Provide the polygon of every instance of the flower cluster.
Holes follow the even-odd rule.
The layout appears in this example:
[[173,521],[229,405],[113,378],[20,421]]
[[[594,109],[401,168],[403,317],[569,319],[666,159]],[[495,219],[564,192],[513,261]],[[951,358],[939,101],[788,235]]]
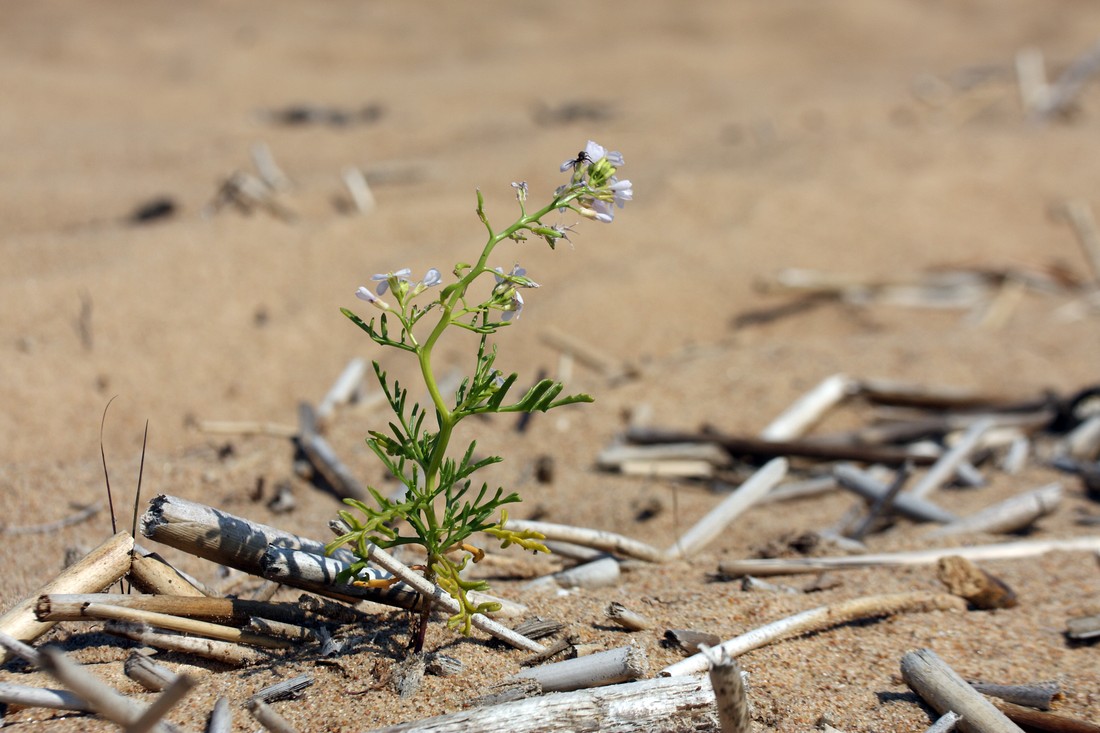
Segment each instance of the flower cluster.
[[608,151],[602,146],[590,140],[576,158],[564,161],[560,168],[562,172],[573,169],[572,182],[558,191],[573,190],[582,192],[577,199],[581,215],[609,224],[614,218],[614,206],[622,207],[634,197],[630,180],[619,180],[616,176],[617,168],[625,164],[619,151]]

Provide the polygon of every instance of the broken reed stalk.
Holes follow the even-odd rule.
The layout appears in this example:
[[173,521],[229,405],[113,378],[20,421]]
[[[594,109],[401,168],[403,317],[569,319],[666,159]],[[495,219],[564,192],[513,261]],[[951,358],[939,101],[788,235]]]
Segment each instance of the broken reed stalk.
[[1015,724],[1028,731],[1034,731],[1042,733],[1100,733],[1100,725],[1086,721],[1058,714],[1034,710],[1029,708],[994,699],[993,704],[1007,717]]
[[316,408],[315,416],[318,423],[323,424],[331,417],[337,407],[351,401],[360,388],[367,373],[368,367],[368,362],[359,356],[350,360]]
[[253,718],[271,733],[297,733],[297,729],[293,726],[262,700],[253,698],[247,702],[246,706]]
[[508,520],[508,529],[516,531],[532,531],[540,533],[548,540],[555,540],[593,548],[622,556],[658,563],[665,559],[664,552],[646,543],[611,532],[538,521],[512,519]]
[[1053,700],[1060,692],[1060,686],[1055,680],[1028,684],[1006,685],[974,681],[968,683],[982,694],[995,697],[1004,701],[1045,711],[1050,709]]
[[146,733],[158,727],[158,722],[167,714],[169,710],[185,697],[196,684],[192,678],[186,675],[177,675],[170,685],[159,695],[153,701],[139,717],[136,721],[126,727],[125,733]]
[[[268,547],[260,561],[261,576],[301,589],[324,594],[336,594],[342,597],[361,598],[405,609],[416,609],[421,595],[404,583],[397,583],[385,589],[369,588],[338,581],[337,574],[350,567],[350,563],[320,554],[287,548]],[[372,568],[359,574],[362,580],[393,578],[387,573]]]
[[[924,592],[912,592],[861,597],[826,606],[821,606],[771,623],[724,642],[716,647],[717,653],[724,653],[734,657],[782,639],[828,628],[856,620],[879,616],[935,611],[966,611],[966,601],[949,594]],[[661,670],[661,676],[677,676],[696,674],[707,670],[708,660],[701,652]]]
[[0,681],[0,704],[14,705],[31,708],[41,708],[82,712],[95,712],[94,708],[83,698],[67,690],[35,687]]
[[825,379],[797,400],[786,410],[773,420],[760,434],[761,439],[771,441],[793,440],[802,436],[830,410],[856,391],[859,384],[844,374],[835,374]]
[[[835,467],[833,471],[837,482],[840,486],[853,492],[871,502],[883,501],[887,495],[890,488],[880,482],[869,473],[848,464],[842,464]],[[894,496],[891,506],[896,513],[914,521],[944,523],[954,521],[958,517],[930,501],[913,496],[902,491]]]
[[718,722],[713,691],[703,678],[696,676],[671,679],[661,678],[530,698],[487,707],[473,708],[449,714],[374,730],[369,733],[448,733],[456,730],[471,733],[560,733],[591,729],[594,721],[599,721],[600,730],[611,733],[641,730],[659,730],[665,733],[693,733],[700,730],[716,730]]
[[152,661],[149,657],[133,651],[127,658],[124,664],[124,673],[148,691],[157,692],[163,691],[175,681],[178,675]]
[[903,679],[915,692],[940,714],[952,711],[960,715],[959,728],[966,733],[1022,733],[1021,729],[1013,723],[988,700],[969,685],[931,649],[921,649],[904,654],[901,661],[901,671]]
[[[22,641],[32,641],[54,626],[53,622],[44,622],[37,619],[34,611],[38,596],[51,593],[73,593],[98,592],[108,587],[125,575],[130,566],[130,553],[133,546],[133,539],[128,532],[120,532],[104,542],[78,562],[63,571],[54,579],[34,593],[18,603],[0,617],[0,631]],[[0,664],[10,659],[10,653],[6,651],[0,658]]]
[[106,632],[133,640],[145,645],[164,650],[196,655],[232,666],[243,666],[270,660],[271,656],[259,649],[225,641],[157,632],[145,625],[125,622],[109,621],[104,628]]
[[241,599],[159,595],[102,594],[51,594],[38,597],[35,611],[39,620],[62,621],[80,620],[84,615],[84,606],[89,603],[99,603],[210,621],[243,625],[248,623],[253,616],[294,624],[322,623],[325,618],[303,608],[300,602],[253,601]]
[[777,458],[768,462],[710,512],[701,519],[664,552],[664,559],[669,561],[686,558],[696,553],[712,541],[726,529],[730,523],[765,495],[781,481],[786,474],[789,462],[784,458]]
[[[42,669],[80,697],[87,701],[96,712],[108,720],[125,728],[136,722],[145,710],[104,683],[92,674],[57,650],[48,647],[41,652]],[[152,729],[167,733],[170,729],[161,723]]]
[[[619,583],[621,575],[620,562],[613,557],[605,556],[559,571],[549,576],[560,588],[596,588],[613,586]],[[529,585],[537,585],[543,580],[538,578]]]
[[1057,551],[1068,552],[1100,550],[1100,536],[1087,536],[1062,540],[1036,540],[964,547],[938,548],[906,552],[830,557],[783,559],[752,559],[723,561],[719,565],[719,573],[727,577],[758,576],[810,573],[832,570],[934,564],[945,556],[956,555],[975,561],[1024,558]]
[[84,606],[83,617],[90,619],[112,620],[142,624],[182,633],[194,634],[208,638],[270,649],[291,649],[294,645],[286,641],[223,625],[181,617],[164,613],[159,613],[98,603],[89,603]]
[[[459,605],[448,593],[380,548],[369,544],[368,560],[400,579],[436,604],[453,614],[459,612]],[[472,619],[473,626],[517,648],[536,653],[544,651],[544,646],[519,634],[481,614],[473,614]]]
[[219,697],[216,702],[208,718],[205,733],[230,733],[232,726],[232,712],[230,708],[228,699],[224,697]]
[[994,421],[990,418],[984,418],[970,426],[956,444],[941,457],[914,486],[907,490],[905,494],[918,498],[923,498],[949,480],[955,473],[959,465],[969,459],[984,434],[993,427]]
[[720,651],[713,650],[705,645],[700,645],[700,651],[707,659],[710,665],[709,674],[710,681],[715,693],[719,716],[721,733],[752,733],[751,713],[743,673],[736,659]]
[[648,659],[644,648],[630,645],[597,653],[531,668],[513,675],[512,680],[529,679],[537,682],[542,692],[564,692],[619,683],[644,677],[648,671]]
[[933,723],[933,725],[926,729],[925,733],[950,733],[956,729],[962,717],[953,711],[947,711]]
[[1009,533],[1028,527],[1038,519],[1051,513],[1057,508],[1064,494],[1062,484],[1055,482],[1037,489],[1023,493],[992,505],[974,514],[961,518],[937,528],[925,536],[930,539],[977,532],[996,533]]
[[157,554],[135,545],[135,550],[128,575],[133,586],[143,593],[152,594],[197,597],[208,597],[208,595],[189,578],[178,571]]
[[611,602],[605,610],[605,615],[611,620],[625,629],[632,631],[640,631],[649,629],[653,626],[652,622],[644,616],[632,610],[617,602]]

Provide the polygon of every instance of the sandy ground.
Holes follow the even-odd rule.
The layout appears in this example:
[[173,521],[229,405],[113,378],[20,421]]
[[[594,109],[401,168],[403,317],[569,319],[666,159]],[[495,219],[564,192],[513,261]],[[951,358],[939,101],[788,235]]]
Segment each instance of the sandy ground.
[[[624,417],[645,406],[654,425],[755,434],[804,391],[834,372],[1030,397],[1049,389],[1065,395],[1096,381],[1098,317],[1072,311],[1072,295],[1025,290],[1002,317],[983,320],[966,311],[824,304],[763,322],[743,317],[790,302],[754,287],[790,266],[883,279],[907,278],[941,266],[1064,272],[1082,282],[1093,276],[1069,226],[1052,213],[1068,198],[1095,204],[1098,164],[1089,157],[1100,123],[1100,92],[1088,87],[1070,118],[1034,125],[1021,110],[1013,62],[1021,48],[1039,48],[1054,76],[1091,45],[1100,9],[1078,1],[628,3],[117,3],[37,2],[7,6],[0,29],[0,233],[0,515],[11,528],[51,522],[103,497],[98,429],[111,397],[103,438],[121,523],[128,526],[145,421],[150,426],[142,494],[171,493],[319,538],[339,503],[295,477],[286,439],[203,433],[204,420],[257,420],[294,426],[298,401],[318,401],[350,358],[377,358],[398,374],[408,365],[374,347],[337,312],[372,273],[408,266],[419,272],[477,256],[483,231],[473,214],[476,187],[498,225],[514,212],[510,181],[527,180],[536,201],[562,182],[557,166],[592,138],[624,153],[636,200],[609,226],[583,222],[570,246],[515,245],[499,264],[521,263],[539,283],[519,324],[500,336],[501,363],[525,376],[559,367],[544,337],[554,327],[639,368],[638,378],[617,384],[578,364],[569,386],[595,394],[596,404],[536,418],[522,435],[507,420],[479,423],[466,435],[508,458],[492,477],[527,497],[512,514],[609,529],[665,546],[722,498],[701,485],[597,473],[594,458],[623,428]],[[826,714],[844,731],[922,731],[934,716],[900,680],[898,660],[909,649],[932,647],[964,676],[1006,683],[1055,678],[1065,690],[1057,709],[1099,723],[1100,669],[1094,647],[1068,645],[1062,634],[1067,617],[1100,611],[1100,577],[1094,557],[1059,555],[986,564],[1016,589],[1022,604],[1010,611],[921,614],[844,627],[746,654],[757,728],[805,732]],[[658,643],[665,627],[701,629],[726,638],[796,611],[870,593],[941,588],[932,569],[848,571],[830,591],[795,595],[753,594],[712,578],[720,559],[747,556],[780,537],[829,526],[853,504],[850,496],[832,495],[754,509],[695,559],[631,570],[618,587],[557,594],[523,589],[523,579],[502,576],[493,587],[543,616],[566,621],[578,639],[609,647],[634,642],[647,650],[653,672],[681,657]],[[193,672],[200,685],[170,717],[197,730],[219,694],[239,703],[274,680],[309,672],[317,681],[303,699],[277,707],[301,731],[362,730],[452,711],[519,667],[523,654],[433,628],[428,643],[466,663],[459,678],[427,678],[421,695],[403,701],[383,686],[406,625],[385,614],[338,667],[318,666],[310,656],[241,672],[167,655],[165,665]],[[0,608],[6,609],[60,571],[67,548],[91,549],[111,532],[104,511],[88,522],[48,534],[0,534]],[[940,503],[961,514],[1061,477],[1068,487],[1063,506],[1030,535],[1042,539],[1089,534],[1074,519],[1090,505],[1078,483],[1035,464],[1014,477],[992,471],[988,488],[938,493]],[[251,166],[249,149],[265,142],[294,185],[280,196],[294,220],[230,208],[202,216],[224,179]],[[48,636],[137,699],[149,699],[120,672],[128,648],[88,627],[67,625]],[[334,447],[364,482],[387,485],[361,439],[385,414],[354,406],[340,413],[328,432]],[[4,722],[14,730],[109,730],[107,723],[39,710],[11,710]],[[366,217],[349,213],[339,173],[350,165],[367,170],[378,206]],[[226,591],[248,591],[256,583],[160,547],[178,565]],[[628,635],[602,619],[608,600],[621,600],[654,619],[656,631]],[[867,540],[873,550],[926,547],[922,528],[905,524]],[[173,216],[141,225],[129,221],[136,208],[162,196],[176,204]],[[275,516],[264,503],[280,480],[292,481],[298,508]],[[297,104],[338,112],[345,117],[282,125],[279,115]],[[467,368],[470,344],[457,340],[440,347],[438,369]],[[555,458],[553,482],[536,484],[532,466],[541,455]],[[0,680],[48,684],[18,665],[7,665]],[[852,427],[866,416],[846,409],[820,429]],[[662,511],[641,523],[637,508],[655,503]],[[236,731],[257,727],[237,707]]]

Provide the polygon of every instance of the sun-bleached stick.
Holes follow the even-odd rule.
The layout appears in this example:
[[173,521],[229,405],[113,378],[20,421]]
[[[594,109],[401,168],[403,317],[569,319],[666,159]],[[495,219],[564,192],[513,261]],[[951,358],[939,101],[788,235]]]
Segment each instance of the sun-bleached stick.
[[597,653],[531,668],[518,673],[511,679],[532,679],[538,683],[542,692],[562,692],[619,683],[644,677],[648,670],[648,659],[643,647],[629,645]]
[[103,629],[109,633],[125,637],[146,645],[169,651],[193,654],[233,666],[241,666],[257,663],[271,659],[270,655],[262,652],[258,649],[234,643],[204,638],[162,633],[151,630],[147,625],[113,621],[109,621]]
[[961,716],[958,727],[965,733],[1022,733],[1021,729],[1013,723],[990,702],[968,684],[931,649],[921,649],[904,654],[901,661],[901,674],[906,683],[934,709],[942,714],[952,710]]
[[[721,643],[716,649],[732,658],[782,639],[828,628],[859,619],[905,613],[937,611],[966,611],[966,601],[949,594],[924,592],[912,592],[861,597],[826,606],[821,606],[771,623]],[[700,653],[664,668],[659,674],[666,676],[690,675],[706,671],[708,664],[707,657]]]
[[[368,559],[373,563],[397,577],[426,597],[453,614],[459,612],[459,605],[449,594],[401,562],[384,550],[372,544],[369,548]],[[481,614],[473,614],[472,619],[473,626],[515,647],[536,653],[544,651],[544,646],[525,637]]]
[[473,708],[435,717],[374,730],[369,733],[530,733],[560,733],[591,729],[593,721],[599,721],[601,732],[624,733],[628,731],[659,730],[665,733],[691,733],[702,730],[717,730],[718,721],[713,691],[702,676],[671,679],[648,679],[635,682],[529,698],[487,707]]
[[[53,593],[78,593],[97,592],[111,585],[125,575],[130,566],[130,553],[133,546],[133,538],[126,532],[120,532],[104,542],[79,561],[63,571],[58,576],[31,595],[19,602],[0,617],[0,631],[22,641],[32,641],[54,626],[53,622],[40,622],[35,615],[35,606],[39,595]],[[10,659],[9,654],[5,651],[0,660],[0,664]]]
[[357,211],[361,214],[370,213],[376,207],[376,202],[364,173],[358,166],[348,166],[341,172],[341,177],[348,190]]
[[[880,482],[869,473],[848,464],[840,464],[833,469],[836,479],[840,486],[853,492],[872,502],[883,501],[890,488]],[[891,506],[896,513],[915,521],[944,523],[956,520],[957,516],[927,500],[919,498],[905,492],[898,492],[893,498]]]
[[1029,526],[1038,519],[1051,513],[1058,507],[1064,493],[1061,483],[1055,482],[1034,490],[1023,493],[992,505],[974,514],[961,518],[937,528],[925,535],[930,539],[975,532],[1004,533],[1016,531]]
[[[405,609],[415,609],[421,596],[404,583],[396,583],[388,588],[367,588],[337,581],[338,574],[350,567],[350,563],[331,557],[289,548],[268,547],[260,561],[260,571],[263,576],[281,583],[313,592],[361,598]],[[373,568],[367,568],[359,574],[359,580],[393,579],[391,574]]]
[[24,707],[31,707],[82,712],[95,712],[94,708],[83,698],[67,690],[42,688],[0,681],[0,703],[16,705]]
[[149,657],[133,651],[127,658],[124,664],[124,673],[147,690],[160,693],[175,681],[178,675],[152,661]]
[[686,558],[702,549],[724,531],[730,523],[765,495],[781,481],[786,474],[789,462],[784,458],[774,458],[766,464],[679,538],[663,555],[666,560]]
[[1085,536],[1063,540],[1036,540],[963,547],[938,548],[906,552],[830,557],[785,559],[753,559],[724,561],[719,564],[719,573],[729,577],[813,573],[830,570],[934,564],[945,556],[958,555],[974,561],[1023,558],[1058,551],[1068,552],[1100,550],[1100,536]]
[[175,705],[195,686],[195,682],[190,676],[180,674],[171,683],[146,709],[135,721],[126,727],[125,733],[146,733],[156,727],[158,723],[168,712]]
[[742,671],[736,659],[720,650],[713,650],[705,645],[700,645],[700,651],[707,659],[710,666],[709,673],[710,681],[715,693],[722,733],[751,733],[752,727],[749,704]]
[[315,413],[316,419],[322,423],[328,420],[334,412],[336,407],[350,401],[361,386],[369,365],[366,360],[360,357],[355,357],[350,360],[329,390],[319,403]]
[[232,712],[227,698],[219,696],[208,718],[205,733],[230,733],[232,726]]
[[271,733],[297,733],[297,729],[293,726],[262,700],[253,698],[247,702],[246,706],[253,718]]
[[220,640],[251,645],[269,649],[281,649],[290,648],[295,645],[285,641],[227,626],[166,614],[95,603],[89,603],[84,606],[84,616],[90,619],[96,619],[143,623],[168,630],[198,635]]
[[[167,595],[121,594],[51,594],[39,597],[35,611],[40,620],[63,621],[79,620],[84,614],[84,606],[89,603],[100,603],[162,613],[169,613],[175,616],[242,625],[248,623],[250,618],[257,617],[297,624],[321,623],[323,618],[304,609],[300,601],[290,602],[267,602],[230,598],[214,598]],[[363,620],[352,616],[347,622]]]
[[178,571],[158,555],[136,545],[128,575],[133,586],[143,593],[165,595],[207,597],[206,593],[192,579]]
[[960,464],[968,459],[977,446],[984,433],[994,426],[994,421],[988,418],[979,421],[970,426],[956,444],[936,462],[914,486],[903,493],[919,498],[924,498],[952,477]]
[[950,733],[955,730],[962,717],[953,711],[947,711],[933,723],[933,725],[926,729],[925,733]]
[[665,559],[662,551],[646,543],[611,532],[539,521],[513,519],[509,518],[507,525],[508,529],[519,531],[533,531],[542,534],[546,539],[567,542],[649,562],[661,562]]
[[761,439],[771,441],[785,441],[799,438],[824,416],[830,410],[858,390],[858,382],[843,374],[835,374],[826,378],[811,390],[802,396],[769,424],[760,434]]
[[970,685],[983,694],[995,697],[1008,702],[1041,710],[1049,710],[1055,696],[1061,692],[1058,681],[1051,680],[1029,684],[1007,685],[975,681],[969,681]]

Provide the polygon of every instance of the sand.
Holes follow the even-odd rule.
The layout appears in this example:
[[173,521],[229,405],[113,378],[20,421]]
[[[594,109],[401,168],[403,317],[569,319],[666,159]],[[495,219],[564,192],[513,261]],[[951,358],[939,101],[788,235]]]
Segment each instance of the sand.
[[[1095,277],[1057,206],[1070,198],[1096,205],[1097,166],[1087,155],[1100,123],[1100,92],[1087,86],[1072,116],[1037,125],[1021,111],[1013,59],[1025,47],[1041,49],[1054,76],[1091,45],[1098,10],[1083,2],[862,2],[551,4],[299,3],[79,3],[65,0],[12,5],[0,29],[1,175],[0,518],[13,528],[55,521],[103,497],[99,423],[110,399],[103,436],[120,526],[129,527],[144,425],[150,423],[142,496],[170,493],[323,539],[339,502],[294,476],[289,440],[203,433],[203,421],[257,420],[294,427],[299,401],[318,402],[350,358],[379,359],[396,374],[409,373],[399,354],[381,352],[339,314],[338,307],[368,308],[351,294],[376,271],[449,267],[478,255],[484,230],[473,214],[478,187],[496,224],[514,214],[511,181],[528,180],[535,201],[561,183],[558,165],[592,139],[623,152],[636,197],[609,226],[585,221],[556,252],[534,241],[501,250],[501,267],[521,263],[543,287],[531,293],[521,321],[499,337],[500,364],[528,379],[560,364],[543,336],[556,327],[639,369],[636,379],[618,382],[576,364],[569,387],[594,394],[596,403],[536,417],[522,435],[505,419],[473,424],[465,436],[507,459],[490,477],[526,497],[512,514],[619,531],[663,547],[723,498],[706,485],[597,472],[594,458],[644,405],[652,425],[756,434],[799,395],[832,373],[961,387],[1019,397],[1072,392],[1095,381],[1100,352],[1096,312],[1073,315],[1071,294],[1025,289],[1001,318],[982,320],[969,311],[824,303],[763,322],[744,318],[791,302],[757,287],[790,266],[878,279],[915,277],[936,266],[1063,272],[1082,283]],[[1100,578],[1095,557],[1079,552],[984,564],[1014,587],[1022,603],[1010,611],[910,614],[787,641],[744,655],[758,730],[806,731],[825,715],[844,731],[923,730],[935,715],[900,680],[899,657],[912,649],[930,647],[966,677],[1006,683],[1056,679],[1065,691],[1056,709],[1096,722],[1100,675],[1094,648],[1066,643],[1065,619],[1100,610]],[[562,593],[531,590],[508,572],[493,581],[496,591],[564,623],[579,640],[609,647],[633,642],[647,651],[653,672],[682,656],[658,643],[665,627],[706,630],[725,638],[803,609],[872,593],[942,589],[932,568],[846,571],[829,591],[795,595],[755,593],[713,578],[718,562],[838,520],[855,500],[836,494],[754,509],[688,562],[629,569],[618,587]],[[402,616],[383,614],[336,667],[302,658],[240,672],[167,655],[165,665],[193,673],[199,686],[169,717],[197,730],[219,694],[237,704],[275,680],[310,672],[317,680],[301,700],[275,705],[301,731],[359,731],[454,710],[518,669],[524,654],[432,627],[427,644],[465,663],[458,678],[426,677],[422,693],[403,701],[384,685],[408,629]],[[103,511],[90,521],[44,535],[0,534],[0,609],[7,609],[60,571],[67,549],[88,550],[112,532]],[[1016,476],[990,471],[986,488],[938,491],[936,500],[959,514],[1061,478],[1067,497],[1029,536],[1040,539],[1095,534],[1074,520],[1091,505],[1078,482],[1035,463]],[[294,185],[280,196],[294,220],[228,207],[202,215],[232,172],[251,170],[250,145],[264,142]],[[120,672],[129,647],[86,626],[67,623],[46,637],[138,700],[151,699]],[[337,414],[327,436],[362,482],[388,486],[361,438],[386,420],[382,410],[355,405]],[[4,720],[15,730],[111,730],[106,722],[39,710],[12,710]],[[225,591],[247,592],[258,583],[167,548],[156,548],[181,567]],[[367,216],[350,213],[340,175],[348,165],[367,170],[377,205]],[[655,631],[628,634],[605,621],[602,609],[616,599],[651,617]],[[923,527],[904,523],[867,541],[873,551],[927,547]],[[436,353],[439,371],[469,368],[471,344],[456,338]],[[132,212],[161,196],[175,203],[173,216],[135,225]],[[265,506],[279,481],[291,481],[298,508],[277,516]],[[817,428],[820,433],[862,424],[866,410],[848,406]],[[282,125],[279,115],[297,104],[344,115]],[[49,685],[45,678],[8,664],[0,680]],[[533,465],[543,455],[554,460],[553,481],[536,483]],[[542,558],[526,563],[531,574],[560,566]],[[237,706],[235,730],[257,728]],[[661,511],[641,522],[638,508],[655,503]],[[1002,536],[973,535],[959,542],[998,542]]]

